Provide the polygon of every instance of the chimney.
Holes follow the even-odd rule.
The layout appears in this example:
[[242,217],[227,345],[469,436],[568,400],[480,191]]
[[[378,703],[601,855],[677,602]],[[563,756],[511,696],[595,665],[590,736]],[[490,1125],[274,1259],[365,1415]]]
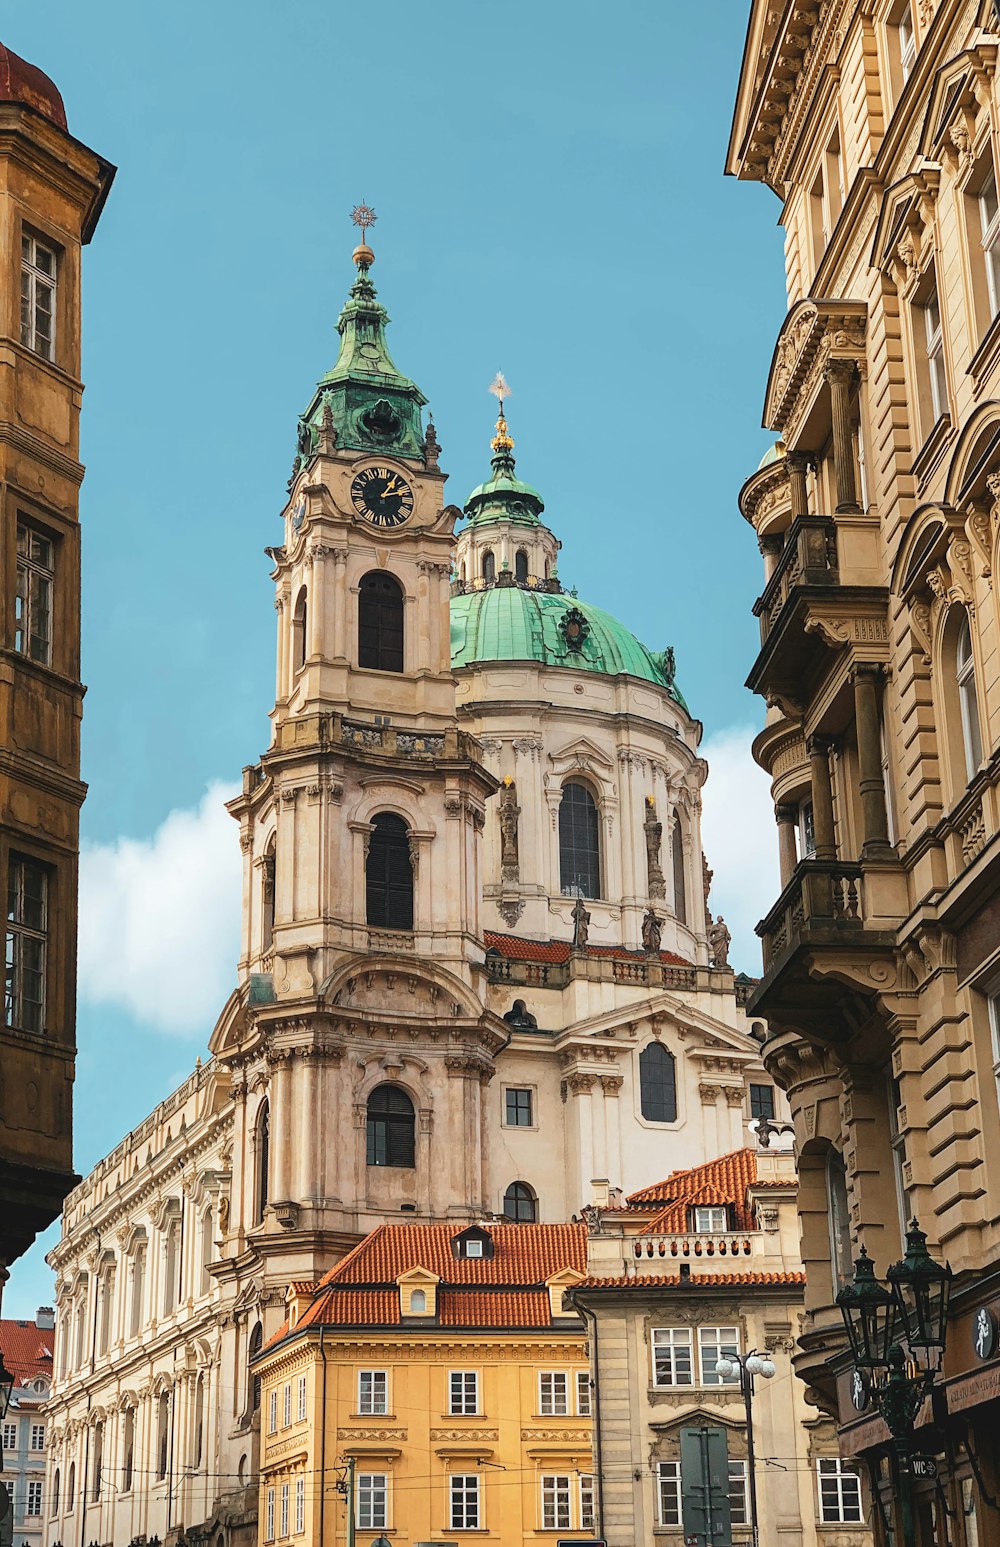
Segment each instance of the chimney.
[[53,1330],[55,1323],[54,1309],[48,1306],[38,1307],[36,1315],[36,1327],[40,1330]]
[[609,1182],[607,1178],[591,1179],[591,1204],[599,1208],[607,1208],[609,1201]]

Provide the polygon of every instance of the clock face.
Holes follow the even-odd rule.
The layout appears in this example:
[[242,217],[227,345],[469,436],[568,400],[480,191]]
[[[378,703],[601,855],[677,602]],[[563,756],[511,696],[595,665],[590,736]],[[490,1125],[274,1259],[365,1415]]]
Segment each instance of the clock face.
[[401,526],[409,519],[413,509],[413,493],[406,481],[397,471],[383,466],[366,467],[356,475],[351,486],[352,501],[359,514],[372,525],[382,528],[393,528]]

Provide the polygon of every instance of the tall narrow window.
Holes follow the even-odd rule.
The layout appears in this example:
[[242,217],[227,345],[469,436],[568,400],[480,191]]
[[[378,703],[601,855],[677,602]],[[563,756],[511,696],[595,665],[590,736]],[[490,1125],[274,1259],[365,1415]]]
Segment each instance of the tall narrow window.
[[655,1041],[648,1044],[641,1052],[639,1058],[640,1105],[642,1117],[651,1122],[675,1122],[677,1118],[676,1067],[674,1056],[660,1043]]
[[575,781],[568,781],[563,787],[559,811],[560,887],[563,896],[601,897],[600,832],[597,806],[587,786]]
[[88,1296],[86,1287],[83,1287],[77,1304],[76,1315],[75,1367],[80,1370],[83,1366],[86,1350],[86,1334],[88,1318]]
[[381,1085],[370,1094],[367,1107],[367,1165],[412,1169],[415,1165],[415,1116],[413,1106],[405,1091],[393,1085]]
[[60,1470],[57,1466],[54,1473],[50,1512],[51,1516],[54,1517],[58,1515],[60,1502],[60,1487],[61,1477]]
[[262,1221],[269,1201],[269,1101],[265,1099],[262,1103],[258,1112],[256,1127],[256,1156],[257,1176],[256,1219],[258,1223]]
[[961,713],[967,777],[971,779],[982,761],[982,747],[970,623],[967,614],[962,621],[956,644],[956,673]]
[[897,24],[897,33],[900,69],[903,83],[907,81],[914,65],[916,54],[916,47],[911,10],[909,0],[905,0]]
[[124,1415],[123,1456],[122,1491],[127,1493],[132,1490],[134,1461],[135,1425],[135,1409],[129,1406]]
[[213,1212],[210,1204],[205,1210],[201,1220],[200,1241],[201,1253],[199,1290],[202,1295],[206,1294],[210,1290],[212,1281],[209,1269],[212,1260],[213,1250]]
[[932,426],[945,413],[948,403],[941,314],[937,289],[933,288],[922,305],[924,325],[925,345]]
[[995,317],[1000,309],[1000,205],[994,168],[990,164],[979,188],[977,199],[980,221],[982,247],[984,255],[990,318]]
[[363,1530],[383,1530],[388,1524],[387,1507],[388,1475],[362,1472],[356,1476],[356,1526]]
[[455,1473],[450,1476],[450,1530],[480,1530],[480,1480],[478,1474],[461,1474]]
[[200,1467],[202,1463],[204,1440],[205,1406],[205,1382],[203,1373],[199,1373],[197,1380],[195,1396],[193,1447],[192,1465],[196,1468]]
[[827,1157],[826,1173],[831,1245],[831,1259],[834,1296],[852,1279],[853,1269],[846,1167],[841,1152],[831,1148]]
[[261,935],[261,948],[263,954],[272,951],[275,908],[276,854],[276,839],[273,835],[268,844],[263,860],[261,882],[262,922]]
[[671,828],[671,849],[674,902],[674,914],[681,924],[687,924],[687,906],[686,877],[684,856],[683,833],[680,818],[675,812]]
[[887,1092],[890,1141],[893,1154],[893,1168],[901,1243],[905,1243],[906,1228],[910,1217],[908,1194],[905,1182],[905,1137],[899,1127],[899,1115],[898,1110],[902,1103],[898,1081],[890,1075],[887,1081]]
[[175,1217],[169,1220],[165,1233],[163,1261],[164,1269],[162,1304],[163,1315],[167,1315],[176,1307],[178,1299],[180,1228],[180,1219]]
[[403,672],[404,650],[404,604],[403,593],[398,581],[385,571],[379,570],[365,574],[360,583],[359,594],[359,667],[394,672]]
[[52,603],[54,580],[54,546],[51,540],[26,523],[19,521],[17,525],[17,560],[15,610],[15,648],[17,652],[45,665],[51,665],[52,625]]
[[308,650],[307,638],[308,610],[307,590],[304,586],[298,593],[292,617],[293,650],[292,655],[295,671],[299,670],[304,666]]
[[496,571],[495,564],[495,556],[492,550],[487,550],[483,553],[482,560],[482,576],[484,581],[488,584],[494,583]]
[[129,1332],[130,1336],[137,1336],[143,1323],[143,1315],[145,1284],[146,1258],[147,1249],[145,1243],[138,1243],[135,1247],[132,1260],[132,1276]]
[[[42,1513],[42,1505],[43,1483],[41,1479],[33,1479],[28,1481],[26,1515],[30,1517],[40,1517]],[[98,1478],[98,1490],[95,1494],[95,1498],[99,1498],[99,1490],[100,1484]]]
[[518,1181],[509,1185],[505,1193],[503,1203],[503,1214],[508,1221],[518,1223],[537,1223],[537,1199],[531,1187],[526,1182]]
[[97,1503],[101,1497],[103,1474],[103,1445],[104,1433],[103,1424],[99,1422],[94,1426],[93,1443],[92,1486],[92,1500]]
[[367,921],[370,926],[399,930],[413,929],[413,871],[410,849],[409,829],[402,817],[390,812],[380,812],[373,819],[366,865],[366,895]]
[[68,1474],[68,1483],[66,1497],[66,1505],[68,1511],[75,1506],[76,1492],[76,1465],[75,1461],[71,1461]]
[[251,1412],[257,1412],[260,1406],[261,1398],[261,1376],[253,1371],[253,1362],[261,1350],[263,1342],[263,1333],[262,1324],[258,1321],[255,1325],[249,1339],[248,1346],[248,1366],[249,1370],[248,1379]]
[[515,580],[520,583],[525,583],[528,578],[528,556],[526,550],[520,549],[516,551],[515,560]]
[[809,800],[803,800],[799,806],[799,835],[800,855],[802,859],[810,859],[815,858],[816,849],[814,811],[813,802]]
[[35,861],[11,854],[9,858],[7,904],[5,1001],[6,1025],[38,1034],[44,1030],[47,944],[48,940],[48,874],[46,868]]
[[21,344],[48,360],[54,359],[57,260],[55,251],[30,235],[22,233],[21,250],[21,315],[20,332]]
[[115,1271],[113,1267],[108,1267],[102,1276],[101,1287],[98,1352],[106,1355],[111,1339],[115,1281]]

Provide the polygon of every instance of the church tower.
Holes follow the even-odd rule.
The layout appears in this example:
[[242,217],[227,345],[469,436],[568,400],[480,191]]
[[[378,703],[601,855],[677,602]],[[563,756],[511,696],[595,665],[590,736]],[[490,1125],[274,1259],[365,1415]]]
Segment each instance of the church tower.
[[482,1103],[509,1028],[485,1008],[485,967],[480,918],[480,848],[487,801],[497,788],[474,735],[458,727],[449,649],[449,589],[456,508],[445,503],[434,423],[422,424],[423,394],[395,367],[385,339],[388,317],[371,280],[374,252],[365,240],[353,253],[357,273],[339,320],[340,352],[300,420],[281,547],[271,548],[277,615],[277,681],[271,747],[245,774],[243,793],[229,808],[240,823],[245,866],[241,982],[217,1028],[211,1045],[232,1070],[237,1116],[231,1221],[244,1247],[290,1278],[305,1276],[354,1235],[388,1217],[474,1218],[487,1204]]

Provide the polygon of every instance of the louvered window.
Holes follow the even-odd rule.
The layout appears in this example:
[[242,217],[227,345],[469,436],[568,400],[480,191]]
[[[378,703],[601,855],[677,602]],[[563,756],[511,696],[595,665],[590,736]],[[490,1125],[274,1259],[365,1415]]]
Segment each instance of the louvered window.
[[362,579],[359,590],[359,667],[399,673],[403,671],[404,600],[402,590],[397,580],[385,571],[368,572]]
[[399,930],[410,930],[413,926],[413,873],[409,842],[409,833],[405,820],[393,813],[381,812],[373,818],[366,864],[366,893],[367,921],[370,926]]

